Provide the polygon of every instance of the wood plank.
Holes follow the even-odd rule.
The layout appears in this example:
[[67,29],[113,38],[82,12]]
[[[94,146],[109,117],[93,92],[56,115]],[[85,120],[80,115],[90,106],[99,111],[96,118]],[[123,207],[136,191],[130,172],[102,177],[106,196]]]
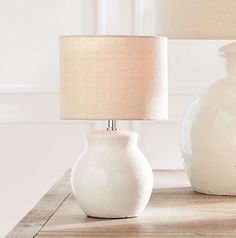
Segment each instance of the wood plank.
[[29,213],[20,221],[6,237],[9,238],[20,238],[35,237],[40,230],[47,222],[53,215],[64,201],[71,193],[70,185],[69,181],[70,171],[67,171],[63,177],[49,190]]
[[155,173],[155,180],[153,193],[149,203],[141,216],[137,218],[125,219],[103,219],[89,218],[85,215],[76,202],[74,196],[70,193],[69,172],[46,194],[36,206],[16,227],[7,237],[35,237],[44,238],[55,237],[59,238],[74,237],[163,237],[236,237],[236,197],[206,195],[193,192],[183,171],[159,171]]
[[172,172],[168,171],[164,171],[155,173],[155,181],[154,192],[148,205],[141,216],[137,218],[125,219],[99,219],[86,217],[75,201],[73,194],[69,196],[38,234],[37,237],[58,237],[107,237],[232,237],[236,236],[236,197],[218,196],[205,195],[193,192],[183,171]]

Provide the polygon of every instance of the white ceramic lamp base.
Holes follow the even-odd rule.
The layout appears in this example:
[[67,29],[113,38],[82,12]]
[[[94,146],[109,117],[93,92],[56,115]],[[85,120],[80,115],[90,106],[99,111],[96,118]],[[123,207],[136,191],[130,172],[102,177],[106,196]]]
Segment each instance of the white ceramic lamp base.
[[138,134],[134,132],[124,131],[96,131],[88,134],[88,144],[84,151],[79,158],[73,168],[71,179],[73,191],[82,210],[89,216],[101,218],[119,218],[136,217],[141,213],[147,204],[151,195],[153,184],[153,174],[150,166],[147,160],[137,145]]

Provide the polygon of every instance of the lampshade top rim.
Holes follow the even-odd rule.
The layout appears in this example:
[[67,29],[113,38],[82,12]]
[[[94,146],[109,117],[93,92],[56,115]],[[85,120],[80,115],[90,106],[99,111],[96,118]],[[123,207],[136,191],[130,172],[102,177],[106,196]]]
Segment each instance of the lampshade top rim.
[[163,38],[167,38],[166,36],[158,35],[159,36],[143,35],[62,35],[58,37],[63,38],[87,38],[85,37],[90,38],[90,37],[93,38],[103,38],[101,37],[106,38],[149,38],[154,39]]

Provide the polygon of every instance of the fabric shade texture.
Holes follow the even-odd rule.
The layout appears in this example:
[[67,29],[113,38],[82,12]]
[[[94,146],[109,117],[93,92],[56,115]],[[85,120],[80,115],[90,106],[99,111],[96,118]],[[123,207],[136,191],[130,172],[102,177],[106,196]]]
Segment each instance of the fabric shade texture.
[[122,120],[138,120],[167,119],[168,115],[167,52],[167,37],[131,36],[62,36],[60,39],[60,67],[61,89],[61,118],[66,119],[113,120],[117,119]]
[[156,8],[155,14],[156,18],[156,33],[160,35],[164,35],[171,39],[236,39],[236,0],[155,0]]

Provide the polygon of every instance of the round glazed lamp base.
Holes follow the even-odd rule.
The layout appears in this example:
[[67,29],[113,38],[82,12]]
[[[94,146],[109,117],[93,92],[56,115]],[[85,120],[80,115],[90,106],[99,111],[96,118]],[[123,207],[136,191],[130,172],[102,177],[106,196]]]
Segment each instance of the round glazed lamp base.
[[126,218],[138,216],[146,206],[151,195],[153,184],[153,174],[150,166],[146,158],[140,150],[137,145],[138,134],[134,132],[124,131],[97,131],[87,134],[88,143],[84,151],[80,156],[73,168],[71,178],[72,188],[76,198],[81,208],[88,216],[100,218]]

